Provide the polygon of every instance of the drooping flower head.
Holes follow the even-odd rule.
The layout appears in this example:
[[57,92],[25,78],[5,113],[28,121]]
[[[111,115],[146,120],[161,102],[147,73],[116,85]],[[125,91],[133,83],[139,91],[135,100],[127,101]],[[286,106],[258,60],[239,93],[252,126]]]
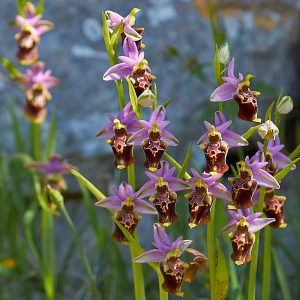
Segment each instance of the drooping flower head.
[[250,162],[248,155],[243,163],[243,160],[239,164],[240,168],[239,173],[239,177],[232,178],[228,179],[232,182],[232,195],[233,205],[228,206],[231,209],[242,209],[249,208],[253,206],[253,197],[258,185],[269,188],[279,189],[279,184],[277,180],[271,175],[266,171],[261,168],[265,167],[269,163],[265,162]]
[[146,158],[146,160],[144,164],[149,170],[153,172],[160,168],[160,161],[164,152],[168,146],[177,146],[178,142],[174,135],[169,132],[165,128],[170,122],[165,120],[166,114],[166,109],[162,106],[158,106],[153,112],[150,117],[149,121],[140,120],[139,121],[143,128],[134,133],[129,139],[128,143],[140,144],[142,145]]
[[218,102],[227,101],[233,99],[235,100],[239,107],[238,115],[241,119],[249,121],[255,121],[257,118],[257,102],[256,97],[261,93],[254,91],[250,91],[250,79],[255,76],[249,74],[244,78],[240,72],[238,78],[234,74],[234,68],[235,60],[233,57],[228,66],[228,75],[222,78],[225,82],[214,90],[210,98],[210,100],[214,102]]
[[222,139],[222,134],[215,127],[215,126],[210,124],[209,130],[207,134],[207,138],[208,142],[205,144],[201,144],[200,147],[203,151],[205,155],[206,162],[205,171],[207,173],[219,173],[223,174],[228,170],[228,166],[226,163],[226,159],[229,147],[227,142]]
[[263,213],[251,213],[250,209],[242,209],[244,210],[228,211],[232,219],[230,221],[224,228],[228,233],[232,243],[233,251],[231,258],[237,265],[241,265],[250,261],[251,261],[251,254],[252,250],[255,240],[255,235],[254,233],[260,230],[267,225],[275,221],[275,218],[259,218]]
[[195,169],[191,169],[192,175],[193,175],[187,182],[190,187],[193,191],[190,193],[185,195],[185,196],[189,202],[189,227],[192,228],[198,225],[203,224],[207,224],[210,220],[210,210],[212,205],[213,197],[225,200],[231,201],[231,196],[229,192],[223,184],[216,181],[221,178],[223,174],[217,174],[212,176],[204,172],[201,176]]
[[60,81],[59,79],[51,75],[51,70],[44,71],[46,65],[42,62],[37,62],[29,69],[23,74],[19,75],[17,80],[23,87],[25,89],[26,103],[24,110],[24,114],[30,121],[38,123],[42,122],[46,116],[47,112],[46,107],[47,102],[51,100],[51,95],[49,91],[52,88],[58,85]]
[[284,144],[280,144],[280,139],[278,135],[277,135],[274,140],[269,140],[267,145],[266,154],[266,158],[264,154],[263,144],[259,142],[257,144],[259,149],[256,153],[251,159],[251,162],[267,162],[266,169],[271,175],[274,175],[277,170],[281,170],[285,168],[287,164],[288,164],[292,161],[291,160],[288,156],[280,151],[284,148]]
[[116,117],[112,115],[108,115],[109,119],[109,123],[103,127],[103,129],[96,135],[102,138],[107,138],[107,142],[112,148],[115,158],[115,165],[118,169],[122,169],[134,163],[133,145],[128,144],[128,139],[134,132],[138,130],[141,126],[137,120],[134,110],[133,110],[130,101]]
[[[132,234],[133,234],[136,227],[138,223],[141,218],[139,214],[157,214],[157,212],[153,206],[149,202],[145,201],[135,193],[130,185],[122,181],[118,189],[113,187],[113,195],[105,198],[97,202],[96,205],[109,209],[115,210],[114,219],[119,222]],[[115,229],[113,234],[113,238],[118,242],[127,243],[128,241],[118,226],[116,224]]]
[[138,41],[142,38],[141,33],[142,28],[135,28],[133,27],[135,23],[135,16],[140,10],[141,9],[134,8],[130,13],[128,16],[124,17],[117,13],[109,10],[106,11],[105,14],[108,18],[107,23],[110,30],[112,31],[114,30],[123,22],[124,26],[123,32],[126,37],[128,37],[134,41]]
[[37,161],[29,163],[28,166],[30,168],[37,171],[45,176],[44,180],[44,184],[45,186],[49,184],[51,187],[59,191],[64,190],[67,188],[66,183],[63,178],[63,175],[66,175],[70,169],[76,169],[76,167],[68,163],[67,160],[63,159],[61,155],[55,154],[50,158],[51,159],[47,162],[37,162]]
[[181,291],[181,287],[182,281],[186,279],[184,275],[190,273],[189,268],[191,264],[186,263],[180,260],[181,255],[185,250],[197,256],[201,262],[197,261],[205,267],[207,259],[203,254],[193,249],[195,251],[189,251],[189,245],[193,242],[190,240],[185,240],[184,241],[182,237],[178,237],[173,243],[169,238],[164,228],[157,223],[153,225],[154,231],[154,241],[153,245],[157,248],[152,250],[145,252],[135,258],[135,262],[141,263],[152,262],[160,262],[160,269],[164,278],[164,281],[162,286],[164,290],[170,293],[174,294],[178,296],[183,296],[183,293]]
[[[247,140],[238,134],[232,131],[228,130],[229,126],[233,123],[230,119],[228,122],[223,112],[218,111],[216,112],[215,113],[215,123],[214,125],[216,130],[221,133],[222,139],[223,141],[227,142],[229,148],[244,146],[246,146],[249,144]],[[199,139],[197,143],[197,144],[201,146],[208,143],[209,139],[208,138],[208,134],[211,128],[212,124],[207,121],[204,121],[205,126],[207,130]]]
[[160,169],[154,174],[150,172],[146,171],[146,174],[149,179],[149,181],[143,185],[137,193],[139,197],[150,197],[149,200],[154,203],[157,210],[159,218],[159,222],[165,226],[169,226],[177,219],[176,208],[176,202],[177,196],[176,191],[185,190],[188,186],[183,180],[173,176],[175,169],[174,167],[170,168],[167,162],[163,161]]
[[134,41],[130,38],[125,38],[123,45],[123,56],[119,56],[119,58],[122,62],[111,67],[107,70],[103,76],[103,80],[107,81],[112,80],[119,80],[124,79],[125,76],[129,76],[129,79],[135,89],[138,98],[147,88],[151,88],[151,83],[155,77],[151,74],[151,70],[146,59],[144,59],[144,52],[138,52],[138,49]]
[[41,20],[41,15],[36,15],[36,10],[33,4],[29,2],[26,2],[23,8],[24,14],[26,16],[17,15],[15,21],[15,25],[17,28],[17,33],[15,37],[19,48],[16,56],[20,63],[25,64],[31,64],[35,62],[38,58],[38,49],[37,47],[40,41],[40,36],[51,29],[54,25],[50,22],[45,20]]

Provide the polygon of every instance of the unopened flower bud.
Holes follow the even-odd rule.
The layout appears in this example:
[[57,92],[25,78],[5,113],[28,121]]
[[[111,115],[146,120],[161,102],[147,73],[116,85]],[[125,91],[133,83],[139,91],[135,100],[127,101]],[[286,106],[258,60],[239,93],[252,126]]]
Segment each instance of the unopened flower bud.
[[277,111],[281,114],[287,114],[292,111],[293,107],[293,101],[291,97],[289,96],[284,96],[279,102],[277,106]]
[[266,122],[262,124],[258,130],[258,134],[260,135],[262,139],[264,139],[271,140],[269,139],[275,140],[275,137],[279,134],[279,130],[275,124],[270,120],[267,120]]

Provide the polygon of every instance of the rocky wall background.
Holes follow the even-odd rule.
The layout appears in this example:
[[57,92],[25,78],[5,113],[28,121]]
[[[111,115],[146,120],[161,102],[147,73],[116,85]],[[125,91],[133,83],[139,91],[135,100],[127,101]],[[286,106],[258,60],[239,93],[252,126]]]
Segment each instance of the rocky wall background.
[[[158,93],[161,103],[171,97],[173,101],[168,110],[168,117],[172,122],[169,129],[175,133],[182,142],[176,153],[183,155],[191,140],[195,141],[201,133],[203,121],[207,113],[215,109],[214,105],[208,106],[208,98],[214,87],[213,63],[214,47],[205,0],[149,0],[145,1],[97,0],[52,0],[46,2],[44,17],[54,22],[56,28],[43,36],[40,49],[41,57],[53,71],[62,81],[60,86],[53,90],[53,100],[50,104],[50,115],[55,111],[59,118],[58,152],[81,162],[85,169],[96,172],[98,176],[104,160],[100,161],[99,157],[110,153],[109,147],[101,140],[95,138],[95,134],[106,122],[106,113],[114,113],[119,109],[114,83],[102,81],[102,75],[109,66],[102,37],[100,16],[101,10],[112,9],[125,16],[134,6],[142,9],[137,18],[137,24],[145,28],[143,41],[146,45],[145,54],[157,79]],[[294,96],[295,103],[300,93],[298,80],[299,62],[299,23],[300,0],[244,0],[240,1],[214,0],[214,4],[230,45],[232,55],[236,57],[237,64],[236,69],[243,73],[254,73],[256,77],[255,83],[261,92],[260,105],[267,106],[283,86],[285,92]],[[21,110],[23,103],[22,93],[14,88],[4,71],[0,70],[0,124],[2,141],[5,149],[12,149],[13,140],[11,132],[11,126],[5,103],[8,97],[13,97],[22,118]],[[0,56],[6,56],[13,61],[15,49],[14,32],[7,23],[14,18],[16,11],[15,1],[0,0]],[[194,159],[198,159],[200,151],[194,154]],[[45,127],[49,126],[50,118],[48,118]],[[95,159],[98,165],[95,171]]]

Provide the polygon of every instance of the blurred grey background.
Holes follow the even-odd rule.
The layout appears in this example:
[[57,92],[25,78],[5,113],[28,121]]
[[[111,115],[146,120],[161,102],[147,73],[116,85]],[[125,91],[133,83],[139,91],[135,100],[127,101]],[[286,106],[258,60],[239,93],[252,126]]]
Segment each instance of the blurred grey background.
[[[182,157],[190,141],[195,141],[203,131],[202,119],[212,120],[212,113],[217,109],[216,105],[209,102],[209,96],[215,87],[213,69],[214,44],[205,0],[149,0],[145,1],[97,0],[46,0],[44,18],[53,21],[56,28],[42,37],[40,48],[40,57],[57,77],[61,78],[61,85],[53,90],[53,99],[49,105],[49,115],[44,125],[44,130],[49,126],[50,118],[54,111],[58,114],[59,121],[58,152],[72,158],[74,163],[84,164],[87,169],[101,168],[100,164],[106,164],[98,157],[112,153],[105,141],[95,138],[96,132],[107,122],[106,113],[117,113],[118,109],[117,93],[113,82],[104,82],[101,77],[109,66],[102,36],[100,11],[110,9],[118,12],[124,16],[134,7],[142,8],[136,19],[137,26],[146,28],[142,38],[146,45],[145,54],[155,75],[160,103],[172,98],[173,100],[168,109],[168,117],[172,122],[169,129],[181,140],[181,145],[176,148],[177,154]],[[240,1],[214,0],[214,4],[219,18],[220,24],[226,35],[231,47],[231,55],[236,57],[236,72],[255,73],[255,87],[263,93],[258,102],[261,108],[265,108],[278,94],[282,86],[284,93],[293,96],[296,106],[300,95],[298,79],[300,71],[299,60],[299,20],[300,0],[244,0]],[[1,95],[0,116],[1,140],[6,149],[12,149],[13,142],[10,119],[5,102],[8,97],[13,97],[22,120],[23,94],[10,81],[2,68],[0,72],[0,89]],[[14,31],[7,23],[16,16],[16,1],[0,0],[0,9],[2,17],[0,19],[0,56],[5,56],[14,62],[15,48]],[[250,125],[236,120],[236,128],[246,128]],[[200,150],[194,154],[194,159],[200,161]],[[236,106],[232,101],[225,105]],[[28,126],[23,119],[24,127]]]

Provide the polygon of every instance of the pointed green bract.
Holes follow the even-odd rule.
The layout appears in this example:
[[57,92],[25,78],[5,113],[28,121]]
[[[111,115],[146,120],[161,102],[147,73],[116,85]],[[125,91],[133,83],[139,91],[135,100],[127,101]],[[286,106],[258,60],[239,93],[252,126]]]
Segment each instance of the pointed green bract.
[[117,52],[117,48],[119,39],[123,31],[124,27],[124,23],[120,23],[113,32],[111,36],[111,44],[113,49],[115,53]]
[[180,178],[184,178],[186,175],[186,171],[188,167],[189,163],[192,150],[192,145],[191,143],[186,154],[184,161],[177,177]]
[[294,159],[299,155],[300,151],[300,145],[298,145],[294,151],[289,155],[289,158],[293,160]]
[[90,192],[94,195],[97,200],[101,200],[107,197],[98,189],[87,179],[83,176],[76,170],[72,169],[71,171],[70,169],[70,173],[78,179]]
[[228,266],[227,265],[226,259],[223,252],[218,239],[216,239],[217,249],[217,254],[218,252],[217,259],[216,267],[215,280],[215,292],[214,299],[222,300],[227,298],[226,297],[228,292],[229,282]]
[[[174,166],[178,172],[180,172],[182,168],[182,166],[170,155],[166,152],[165,151],[164,155],[170,163],[170,164]],[[186,179],[190,179],[191,177],[186,171],[184,174],[184,178]]]
[[106,16],[103,10],[102,13],[102,28],[103,36],[107,52],[110,63],[112,65],[116,64],[116,58],[115,53],[112,47],[109,30],[107,23]]
[[165,102],[164,102],[162,106],[164,106],[166,109],[167,107],[170,103],[172,100],[172,98],[167,99]]
[[288,164],[287,164],[285,168],[279,172],[274,176],[277,181],[280,181],[281,180],[288,175],[289,172],[300,159],[300,157],[298,157],[298,158],[294,160]]
[[254,126],[248,129],[242,136],[243,137],[246,139],[248,139],[259,129],[261,125],[257,125],[255,126]]
[[45,0],[40,0],[37,5],[36,10],[36,14],[39,15],[43,14],[45,4]]
[[12,80],[15,80],[19,78],[20,72],[16,67],[11,61],[4,57],[0,57],[0,61],[3,67],[4,68],[6,69],[9,75]]
[[126,78],[128,85],[129,96],[133,110],[135,111],[136,115],[139,120],[141,119],[140,108],[139,108],[137,96],[134,88],[130,80]]
[[272,102],[268,108],[265,115],[265,121],[270,120],[272,121],[272,115],[273,107],[275,103],[276,102]]

